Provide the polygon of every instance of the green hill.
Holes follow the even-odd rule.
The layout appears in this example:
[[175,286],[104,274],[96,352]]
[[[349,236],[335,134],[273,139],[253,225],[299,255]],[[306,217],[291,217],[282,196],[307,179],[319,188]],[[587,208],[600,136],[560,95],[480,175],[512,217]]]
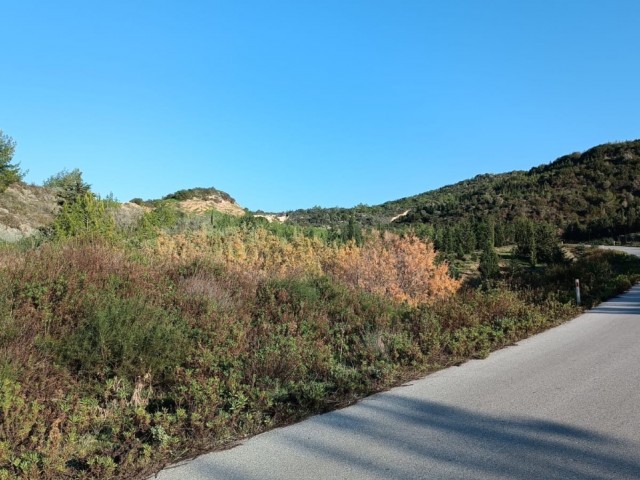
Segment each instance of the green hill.
[[527,171],[515,171],[498,175],[487,174],[414,196],[392,201],[376,206],[358,206],[351,209],[339,208],[316,208],[289,212],[289,221],[297,224],[335,226],[345,223],[353,216],[362,226],[388,225],[395,216],[403,215],[392,223],[400,225],[414,225],[427,224],[437,227],[448,226],[465,219],[475,223],[491,217],[498,222],[510,223],[520,217],[547,222],[557,227],[566,239],[579,240],[617,236],[640,230],[640,140],[600,145],[582,153],[575,153],[561,157],[551,163],[539,166]]

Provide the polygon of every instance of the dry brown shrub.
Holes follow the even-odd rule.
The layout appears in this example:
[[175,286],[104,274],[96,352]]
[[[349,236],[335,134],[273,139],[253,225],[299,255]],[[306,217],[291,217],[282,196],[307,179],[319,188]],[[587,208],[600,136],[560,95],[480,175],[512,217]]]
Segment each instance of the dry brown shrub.
[[234,293],[226,281],[206,272],[198,272],[193,275],[180,280],[179,287],[184,293],[189,302],[200,298],[209,302],[213,302],[219,311],[233,311],[237,304]]
[[[152,253],[170,262],[183,264],[196,261],[209,261],[225,266],[228,271],[251,276],[257,279],[267,277],[278,278],[328,274],[352,286],[410,304],[429,303],[438,298],[447,297],[459,288],[460,282],[451,278],[448,273],[448,264],[436,264],[436,254],[431,243],[422,241],[414,235],[401,236],[388,232],[370,234],[362,247],[351,242],[341,246],[329,246],[318,239],[299,236],[287,240],[261,228],[247,231],[240,229],[225,236],[207,234],[202,231],[186,235],[160,236]],[[190,288],[211,289],[213,285],[195,287],[203,279],[192,278]]]
[[333,256],[327,258],[326,268],[332,275],[350,285],[358,287],[370,292],[390,297],[397,301],[402,301],[413,305],[432,302],[436,299],[449,296],[458,290],[461,283],[448,275],[448,264],[436,264],[436,254],[431,243],[423,242],[414,235],[401,236],[388,232],[381,234],[371,234],[361,248],[354,243],[350,243],[338,249]]
[[263,228],[248,231],[238,230],[226,235],[212,235],[202,231],[189,234],[171,235],[160,235],[151,253],[172,262],[187,263],[203,259],[223,265],[232,271],[249,273],[258,277],[280,277],[322,273],[322,261],[328,248],[322,241],[301,236],[288,240],[273,234]]

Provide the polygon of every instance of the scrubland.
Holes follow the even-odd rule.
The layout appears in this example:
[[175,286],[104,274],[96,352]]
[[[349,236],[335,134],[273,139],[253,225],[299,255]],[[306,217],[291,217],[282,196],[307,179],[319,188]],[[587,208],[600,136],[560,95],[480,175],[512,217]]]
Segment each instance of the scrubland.
[[[490,351],[564,321],[581,311],[572,299],[574,278],[581,278],[587,305],[626,289],[638,279],[639,261],[610,251],[579,251],[578,260],[539,268],[502,264],[499,278],[489,284],[473,285],[452,278],[430,243],[410,233],[400,234],[371,230],[354,239],[337,239],[325,230],[266,224],[258,220],[214,215],[179,219],[169,210],[147,212],[138,225],[122,230],[109,220],[74,225],[72,215],[39,240],[0,248],[0,478],[143,478],[168,463],[205,451],[230,445],[243,437],[354,402],[359,398],[442,367],[486,356]],[[102,209],[90,209],[92,215],[105,215]]]

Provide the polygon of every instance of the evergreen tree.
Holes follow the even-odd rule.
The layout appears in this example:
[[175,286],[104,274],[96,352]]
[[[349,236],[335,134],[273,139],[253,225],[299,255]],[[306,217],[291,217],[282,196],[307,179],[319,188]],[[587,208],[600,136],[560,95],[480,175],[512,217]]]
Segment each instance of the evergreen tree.
[[553,226],[547,223],[540,223],[536,225],[535,236],[535,240],[536,258],[538,262],[551,263],[560,261],[563,257],[562,250],[560,249],[557,231]]
[[499,263],[499,259],[494,247],[487,242],[480,258],[479,270],[483,281],[485,283],[498,277],[500,272]]
[[73,202],[65,204],[55,219],[53,226],[53,233],[56,238],[68,238],[68,237],[89,235],[101,238],[111,238],[115,233],[115,222],[110,210],[115,203],[113,200],[101,200],[91,193],[87,192]]
[[490,246],[495,247],[495,227],[493,219],[489,218],[481,222],[478,222],[475,227],[477,246],[478,249],[483,250],[487,244],[492,245]]
[[535,266],[538,260],[537,256],[536,233],[536,226],[530,219],[522,218],[517,220],[514,228],[515,232],[516,250],[517,254],[522,257],[528,258],[530,265]]
[[468,221],[460,222],[457,228],[459,245],[457,246],[458,252],[466,253],[470,253],[474,251],[476,247],[477,242],[475,233],[472,224]]
[[500,272],[499,259],[495,249],[495,238],[494,223],[492,219],[489,219],[481,224],[482,240],[483,244],[482,249],[482,253],[480,259],[479,269],[483,283],[487,285],[494,279],[498,277]]
[[0,192],[4,191],[10,185],[21,180],[23,176],[18,164],[11,164],[15,150],[15,141],[0,130]]
[[82,178],[82,172],[77,168],[71,171],[63,170],[52,176],[43,182],[43,186],[57,190],[58,202],[61,205],[72,203],[83,196],[90,191],[90,185],[85,182]]
[[363,241],[363,237],[362,232],[360,225],[356,221],[355,216],[353,213],[349,218],[348,223],[343,233],[343,240],[346,241],[352,240],[358,245],[362,245]]
[[455,245],[453,232],[450,227],[445,227],[443,231],[443,241],[444,249],[445,253],[452,253],[455,249]]

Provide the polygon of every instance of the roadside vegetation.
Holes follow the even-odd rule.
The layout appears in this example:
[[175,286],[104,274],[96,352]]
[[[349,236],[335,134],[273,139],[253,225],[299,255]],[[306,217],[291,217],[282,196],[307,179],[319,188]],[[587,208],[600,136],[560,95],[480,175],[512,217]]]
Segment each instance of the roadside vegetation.
[[364,228],[348,220],[340,230],[269,223],[261,218],[228,216],[213,211],[202,215],[184,214],[170,200],[143,211],[135,222],[118,222],[118,201],[96,197],[76,170],[51,177],[52,188],[58,188],[61,208],[52,227],[43,229],[41,237],[0,247],[0,479],[144,478],[164,465],[207,450],[226,447],[243,437],[351,403],[359,398],[439,368],[486,356],[489,352],[573,317],[581,310],[573,300],[573,278],[581,278],[586,305],[623,291],[640,278],[640,260],[610,251],[576,250],[576,261],[567,260],[555,240],[547,244],[546,234],[536,237],[539,227],[526,224],[508,258],[496,254],[496,227],[489,221],[477,230],[485,232],[470,254],[476,257],[476,274],[452,277],[446,253],[437,254],[432,243],[409,231],[397,233]]

